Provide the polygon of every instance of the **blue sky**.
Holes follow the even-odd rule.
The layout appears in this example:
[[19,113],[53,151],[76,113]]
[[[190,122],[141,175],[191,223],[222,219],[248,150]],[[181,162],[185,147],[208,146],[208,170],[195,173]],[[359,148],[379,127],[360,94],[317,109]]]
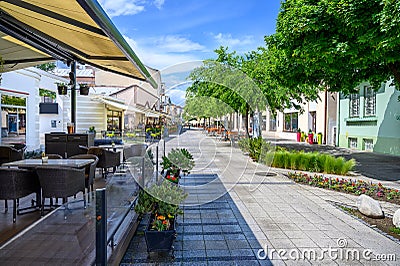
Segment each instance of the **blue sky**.
[[[275,0],[148,0],[97,0],[144,64],[162,71],[164,81],[168,87],[176,86],[180,76],[185,76],[170,70],[179,68],[173,67],[186,62],[192,62],[211,58],[215,58],[214,50],[221,46],[228,46],[230,51],[236,51],[242,54],[264,45],[264,36],[272,34],[275,30],[276,20],[281,1]],[[190,69],[189,64],[184,64],[180,66],[186,66]]]

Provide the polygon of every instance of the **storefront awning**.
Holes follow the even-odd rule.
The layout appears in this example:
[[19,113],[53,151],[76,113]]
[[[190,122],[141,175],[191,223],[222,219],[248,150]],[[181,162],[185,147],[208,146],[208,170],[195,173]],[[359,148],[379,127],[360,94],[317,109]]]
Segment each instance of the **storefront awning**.
[[150,82],[154,88],[158,86],[149,72],[110,20],[96,0],[11,0],[1,0],[0,5],[0,54],[4,62],[4,71],[10,71],[40,64],[54,60],[61,60],[67,62],[75,61],[88,64],[102,69],[130,77]]
[[163,114],[159,112],[145,107],[137,106],[136,107],[136,108],[141,110],[145,115],[147,117],[158,118]]
[[111,107],[118,109],[118,110],[127,111],[144,114],[145,113],[141,110],[132,106],[127,105],[124,103],[113,100],[100,97],[96,98],[94,98],[94,99],[103,103]]

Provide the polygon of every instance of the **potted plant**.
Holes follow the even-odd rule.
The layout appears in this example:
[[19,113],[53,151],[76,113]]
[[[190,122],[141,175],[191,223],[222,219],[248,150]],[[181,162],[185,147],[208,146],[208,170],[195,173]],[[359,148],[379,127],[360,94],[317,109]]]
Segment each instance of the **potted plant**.
[[87,95],[89,94],[89,90],[90,88],[88,84],[84,83],[79,83],[80,96],[81,95]]
[[89,133],[96,135],[96,133],[95,126],[90,126],[88,132]]
[[57,83],[58,94],[61,95],[66,95],[67,93],[67,84],[62,82],[57,82],[56,85]]
[[296,132],[297,136],[296,134],[297,140],[297,142],[300,142],[301,140],[301,130],[299,127],[297,130],[297,134]]
[[182,210],[180,210],[179,206],[185,199],[187,195],[182,188],[174,185],[167,181],[164,181],[159,184],[155,184],[148,189],[140,191],[138,201],[134,209],[141,219],[145,215],[150,216],[145,231],[145,238],[148,252],[154,252],[171,251],[173,242],[176,236],[176,226],[175,219],[178,214],[182,214]]
[[301,132],[301,137],[300,141],[303,142],[306,140],[306,135],[304,131]]
[[190,173],[190,172],[193,168],[195,164],[192,154],[186,149],[182,148],[180,149],[176,148],[178,149],[173,149],[169,152],[167,156],[163,156],[163,160],[161,164],[163,167],[162,173],[166,172],[166,177],[169,176],[173,176],[177,178],[179,178],[181,170],[184,174],[185,175]]
[[313,132],[310,128],[308,134],[308,142],[309,144],[313,144]]
[[317,135],[317,142],[320,146],[322,143],[322,137],[323,135],[320,131]]

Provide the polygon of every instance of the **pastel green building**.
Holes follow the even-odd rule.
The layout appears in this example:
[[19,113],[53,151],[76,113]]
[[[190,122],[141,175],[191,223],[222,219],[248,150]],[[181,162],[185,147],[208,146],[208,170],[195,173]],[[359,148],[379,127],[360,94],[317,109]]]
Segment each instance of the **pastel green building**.
[[368,83],[362,83],[356,88],[359,92],[347,96],[341,95],[338,104],[337,145],[341,147],[345,147],[353,149],[370,151],[396,155],[400,155],[400,102],[398,101],[400,93],[389,81],[381,86],[378,90],[374,90]]

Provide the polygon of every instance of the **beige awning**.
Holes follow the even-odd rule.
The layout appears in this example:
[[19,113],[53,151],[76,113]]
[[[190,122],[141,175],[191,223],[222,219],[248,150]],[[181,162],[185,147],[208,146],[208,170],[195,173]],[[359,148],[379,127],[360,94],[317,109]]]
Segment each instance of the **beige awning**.
[[98,97],[94,98],[94,99],[114,108],[125,111],[129,111],[132,112],[146,114],[143,111],[135,107],[128,105],[127,105],[123,102],[122,101],[112,100],[108,98]]
[[163,114],[159,112],[148,108],[146,107],[139,106],[135,106],[136,108],[140,110],[144,113],[146,117],[158,118]]
[[158,86],[151,75],[113,24],[96,0],[26,0],[22,1],[16,0],[1,0],[0,5],[0,53],[4,62],[4,71],[9,71],[30,66],[36,65],[56,59],[68,62],[75,61],[88,64],[109,71],[142,80],[148,80],[154,88]]

